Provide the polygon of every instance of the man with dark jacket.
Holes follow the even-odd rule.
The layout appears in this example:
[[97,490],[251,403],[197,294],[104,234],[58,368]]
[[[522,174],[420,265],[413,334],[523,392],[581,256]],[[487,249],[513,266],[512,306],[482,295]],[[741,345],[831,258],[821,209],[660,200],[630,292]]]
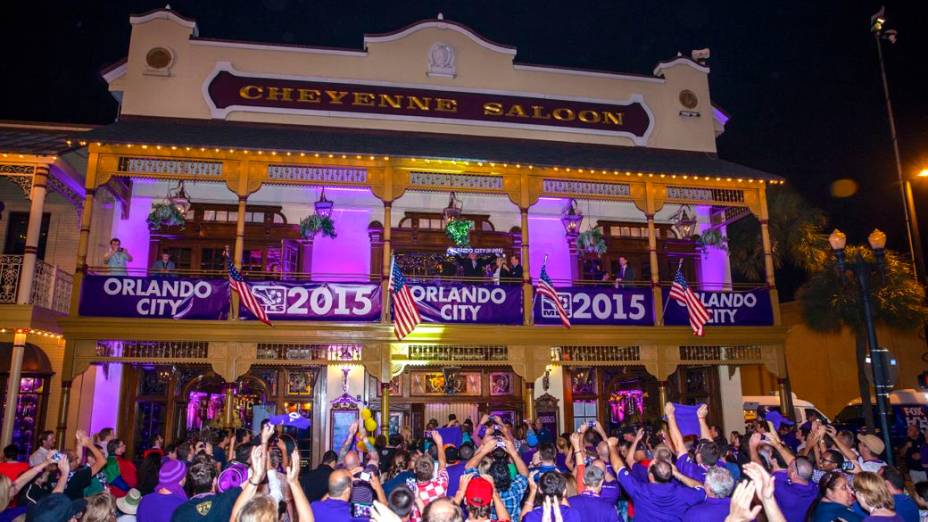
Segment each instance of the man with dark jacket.
[[329,478],[333,471],[338,459],[338,455],[334,451],[330,450],[323,453],[321,464],[316,468],[308,472],[304,473],[300,480],[301,485],[309,502],[314,502],[322,499],[328,491]]

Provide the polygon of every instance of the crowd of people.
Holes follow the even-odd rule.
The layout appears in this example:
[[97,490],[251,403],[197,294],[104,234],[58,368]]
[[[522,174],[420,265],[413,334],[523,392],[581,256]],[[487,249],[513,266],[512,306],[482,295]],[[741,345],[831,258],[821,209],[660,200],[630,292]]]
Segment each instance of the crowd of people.
[[829,521],[912,522],[928,520],[928,482],[924,481],[928,454],[926,434],[913,426],[899,452],[904,469],[886,465],[883,441],[872,434],[841,431],[817,419],[798,426],[776,415],[749,424],[745,433],[725,434],[707,422],[708,408],[667,404],[660,424],[618,427],[609,433],[597,422],[583,423],[576,432],[556,435],[538,421],[515,427],[495,416],[461,422],[452,415],[443,425],[432,419],[419,439],[405,429],[402,434],[379,435],[372,445],[363,424],[354,423],[342,444],[325,452],[317,468],[302,467],[296,438],[265,421],[257,435],[245,430],[205,430],[187,441],[164,445],[158,436],[135,462],[126,456],[126,445],[108,428],[92,437],[78,430],[72,448],[58,453],[54,433],[42,433],[39,446],[26,462],[18,461],[19,449],[13,445],[4,448],[4,460],[0,465],[0,521],[70,522],[177,522],[194,521],[277,522],[364,522],[452,522],[497,520],[519,522],[715,521],[824,522]]

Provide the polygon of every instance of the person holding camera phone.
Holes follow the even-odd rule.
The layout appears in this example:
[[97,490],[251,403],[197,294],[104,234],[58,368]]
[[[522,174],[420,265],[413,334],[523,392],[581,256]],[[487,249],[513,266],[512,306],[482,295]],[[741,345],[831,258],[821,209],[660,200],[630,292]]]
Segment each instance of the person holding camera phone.
[[430,435],[437,451],[438,466],[436,471],[435,462],[429,453],[422,454],[416,461],[414,468],[415,480],[410,480],[408,484],[415,494],[417,508],[413,510],[410,520],[417,522],[422,520],[422,514],[427,506],[432,502],[445,496],[448,490],[449,476],[446,468],[447,464],[444,449],[444,441],[438,429],[430,430]]
[[[528,468],[516,449],[513,443],[501,429],[486,434],[478,450],[466,465],[468,472],[476,470],[486,456],[491,460],[487,473],[492,479],[496,489],[513,522],[518,522],[521,502],[524,494],[528,487]],[[517,472],[514,477],[510,475],[509,468],[510,461],[514,464]]]
[[103,260],[109,269],[109,273],[113,275],[127,275],[126,271],[127,263],[133,260],[131,254],[125,249],[121,247],[121,242],[119,238],[112,238],[110,242],[110,249],[103,255]]

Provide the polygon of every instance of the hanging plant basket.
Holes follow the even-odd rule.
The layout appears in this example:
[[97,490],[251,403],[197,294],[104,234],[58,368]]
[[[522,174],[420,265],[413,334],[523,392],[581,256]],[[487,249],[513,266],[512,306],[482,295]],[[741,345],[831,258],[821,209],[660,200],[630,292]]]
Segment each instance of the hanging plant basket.
[[300,223],[300,233],[303,238],[309,239],[320,233],[324,236],[334,238],[337,236],[334,225],[334,221],[329,217],[324,217],[317,214],[313,214],[303,219]]
[[465,247],[469,246],[469,238],[471,230],[474,228],[474,222],[470,220],[459,219],[455,219],[448,222],[445,227],[446,234],[457,247]]
[[183,228],[186,224],[186,218],[175,205],[167,202],[153,203],[146,221],[150,230],[155,231],[167,226]]
[[705,251],[709,247],[714,247],[724,251],[728,251],[728,240],[727,236],[722,235],[721,231],[715,229],[711,229],[700,234],[696,234],[692,238],[697,244],[697,249]]
[[598,258],[607,252],[607,246],[601,228],[597,227],[578,234],[576,242],[578,250],[586,257],[594,257]]

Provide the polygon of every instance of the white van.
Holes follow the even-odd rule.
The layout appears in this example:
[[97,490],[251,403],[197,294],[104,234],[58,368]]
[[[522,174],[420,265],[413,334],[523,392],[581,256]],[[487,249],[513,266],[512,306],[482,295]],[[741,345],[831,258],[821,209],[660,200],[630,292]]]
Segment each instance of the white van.
[[[764,396],[743,396],[743,406],[745,422],[750,422],[756,420],[757,409],[762,406],[769,410],[780,411],[780,405],[779,392]],[[813,403],[800,399],[793,392],[792,398],[794,413],[793,417],[800,425],[807,421],[812,413],[829,422],[828,417],[818,410]]]

